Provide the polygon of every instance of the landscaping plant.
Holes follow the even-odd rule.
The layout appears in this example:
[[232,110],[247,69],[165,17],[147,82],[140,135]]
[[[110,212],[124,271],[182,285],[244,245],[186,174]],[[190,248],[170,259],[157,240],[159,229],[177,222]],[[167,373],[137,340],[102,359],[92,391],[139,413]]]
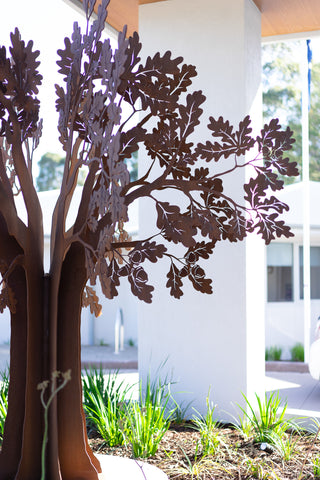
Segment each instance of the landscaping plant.
[[86,370],[82,377],[83,393],[83,404],[86,415],[88,429],[97,431],[109,446],[123,445],[125,438],[127,403],[130,401],[132,386],[125,384],[123,380],[119,382],[118,372],[111,373],[107,375],[103,373],[101,367],[100,370],[94,369]]
[[142,389],[142,383],[140,383],[139,397],[139,401],[133,401],[128,404],[127,415],[127,441],[131,444],[133,453],[135,457],[144,458],[154,455],[158,448],[160,442],[164,435],[168,431],[170,424],[170,420],[175,410],[168,410],[169,401],[171,396],[166,383],[162,383],[160,379],[151,383],[150,376],[148,376],[145,389]]
[[260,443],[264,442],[274,444],[277,438],[281,438],[284,434],[293,424],[285,419],[285,414],[287,407],[287,402],[283,402],[279,396],[279,392],[273,392],[268,396],[266,393],[263,401],[256,393],[255,395],[257,402],[257,411],[244,394],[243,395],[245,402],[245,407],[239,407],[244,415],[244,424],[248,423],[252,429],[255,441]]
[[198,411],[194,414],[192,418],[192,422],[195,428],[200,434],[200,440],[202,447],[202,452],[204,456],[210,455],[214,455],[218,447],[220,442],[219,437],[219,431],[217,427],[217,422],[214,417],[214,412],[216,407],[210,400],[210,389],[206,399],[206,405],[207,407],[205,415],[201,415]]
[[0,374],[0,445],[1,445],[3,437],[5,420],[6,420],[8,405],[8,400],[9,378],[9,369],[5,369],[7,370],[3,370]]
[[313,472],[314,476],[316,479],[320,478],[320,459],[319,457],[315,457],[312,461],[313,468]]
[[[202,264],[211,257],[218,241],[242,241],[249,233],[258,232],[267,245],[278,236],[291,237],[292,233],[279,216],[289,208],[274,195],[284,187],[279,174],[292,177],[298,174],[297,166],[284,156],[294,142],[290,129],[282,130],[278,120],[271,120],[253,137],[249,115],[244,118],[234,127],[221,116],[207,119],[210,138],[194,144],[194,132],[200,121],[205,96],[200,90],[188,92],[196,73],[195,67],[182,62],[182,57],[173,58],[170,52],[158,53],[143,60],[138,33],[126,39],[126,28],[119,35],[115,50],[103,35],[109,0],[102,0],[92,21],[96,0],[82,0],[86,19],[84,29],[75,21],[72,34],[58,51],[58,67],[62,77],[56,88],[56,105],[59,137],[65,156],[61,187],[53,215],[50,243],[50,271],[44,272],[44,237],[42,212],[33,176],[32,159],[41,137],[42,125],[38,92],[43,79],[39,71],[39,51],[34,50],[32,41],[24,42],[17,28],[11,35],[11,47],[0,46],[0,259],[2,282],[0,310],[9,307],[11,318],[10,378],[7,415],[0,458],[0,480],[40,478],[42,442],[45,427],[37,386],[54,371],[72,371],[72,379],[54,400],[49,412],[48,448],[45,460],[47,480],[82,478],[96,480],[101,469],[88,444],[82,407],[80,341],[81,308],[88,305],[97,316],[101,309],[93,287],[99,282],[104,295],[111,300],[117,295],[120,282],[128,281],[133,295],[148,303],[152,301],[153,286],[149,284],[147,270],[158,261],[167,262],[168,272],[165,281],[171,295],[179,299],[183,294],[183,282],[190,281],[195,290],[208,294],[212,292],[211,279],[207,278]],[[150,219],[154,232],[133,241],[125,231],[129,206],[143,197],[154,205],[154,218]],[[80,171],[87,170],[77,214],[72,226],[66,222]],[[132,179],[125,162],[141,147],[146,158],[139,178]],[[240,195],[234,198],[241,188],[230,188],[229,177],[244,168],[251,171]],[[28,221],[24,223],[17,212],[15,198],[19,193],[23,199]]]
[[300,343],[296,343],[290,350],[291,356],[291,360],[293,361],[300,362],[304,362],[304,346]]
[[280,361],[281,359],[282,352],[282,348],[277,346],[272,346],[268,348],[266,348],[265,353],[265,360],[268,361]]

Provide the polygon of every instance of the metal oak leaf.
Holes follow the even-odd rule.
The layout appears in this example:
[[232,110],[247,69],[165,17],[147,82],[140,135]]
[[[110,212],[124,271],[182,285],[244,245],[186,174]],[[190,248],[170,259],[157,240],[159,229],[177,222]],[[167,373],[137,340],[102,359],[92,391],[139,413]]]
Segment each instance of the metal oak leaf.
[[85,307],[90,307],[90,312],[96,316],[94,317],[98,317],[101,315],[102,311],[102,306],[103,305],[99,304],[99,299],[94,289],[86,285],[83,292],[82,301],[82,306]]
[[170,288],[170,294],[175,298],[179,299],[183,294],[183,292],[181,288],[183,284],[181,279],[180,272],[176,266],[172,261],[170,269],[167,275],[168,280],[166,284],[166,287]]

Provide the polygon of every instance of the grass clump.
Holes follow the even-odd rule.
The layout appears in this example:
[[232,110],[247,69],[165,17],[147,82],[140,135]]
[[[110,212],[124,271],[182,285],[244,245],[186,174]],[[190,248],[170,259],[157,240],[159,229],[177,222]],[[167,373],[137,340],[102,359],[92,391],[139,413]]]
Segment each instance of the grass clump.
[[268,348],[266,348],[265,353],[265,361],[280,361],[281,359],[282,352],[282,348],[278,346],[272,346]]
[[8,409],[8,401],[9,379],[9,369],[5,369],[4,371],[0,372],[0,446],[2,443],[4,431],[4,427]]
[[205,415],[201,415],[198,411],[195,410],[196,414],[193,416],[192,421],[195,428],[200,434],[200,440],[202,448],[202,452],[204,456],[210,455],[214,455],[220,443],[219,438],[219,432],[216,419],[214,417],[214,413],[216,406],[211,402],[209,398],[210,394],[210,389],[206,399],[206,405],[207,407]]
[[82,376],[83,398],[83,405],[86,415],[88,431],[92,430],[99,433],[109,446],[123,445],[125,441],[125,435],[128,395],[130,398],[130,391],[132,386],[125,385],[123,381],[119,381],[117,371],[109,375],[104,375],[101,367],[100,370],[94,369],[85,370],[85,375]]
[[293,361],[300,362],[304,362],[304,345],[303,347],[302,343],[296,343],[290,350],[291,356],[291,360]]
[[269,397],[269,399],[266,393],[263,402],[260,397],[255,393],[258,408],[257,413],[249,401],[247,397],[243,394],[245,401],[245,407],[240,407],[244,417],[242,422],[247,428],[251,428],[255,442],[262,443],[268,443],[275,444],[294,423],[285,420],[285,414],[287,407],[287,402],[282,402],[279,396],[279,392],[272,392]]
[[170,427],[170,419],[174,413],[174,410],[166,410],[171,396],[167,383],[162,384],[160,379],[152,383],[148,375],[145,391],[142,388],[142,383],[140,383],[139,394],[139,401],[129,403],[126,416],[127,422],[127,440],[131,445],[134,457],[139,458],[146,458],[155,454],[158,449],[159,444],[163,437]]

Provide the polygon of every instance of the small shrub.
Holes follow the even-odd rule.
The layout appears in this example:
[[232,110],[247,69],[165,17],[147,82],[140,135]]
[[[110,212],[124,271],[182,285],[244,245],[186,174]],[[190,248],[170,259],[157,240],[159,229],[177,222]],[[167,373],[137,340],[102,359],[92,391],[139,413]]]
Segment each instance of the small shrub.
[[265,360],[268,361],[277,361],[281,360],[282,350],[282,348],[278,346],[272,346],[268,348],[266,348],[265,353]]
[[294,361],[300,362],[304,362],[304,346],[300,343],[296,343],[290,350],[291,356],[291,360]]

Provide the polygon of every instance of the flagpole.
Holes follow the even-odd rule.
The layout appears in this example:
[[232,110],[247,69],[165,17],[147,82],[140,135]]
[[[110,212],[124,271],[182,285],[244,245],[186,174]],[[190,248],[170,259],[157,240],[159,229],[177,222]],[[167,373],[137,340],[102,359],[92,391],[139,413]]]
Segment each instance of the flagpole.
[[309,169],[309,113],[311,62],[311,57],[310,40],[307,40],[306,47],[303,52],[302,69],[302,171],[303,193],[303,286],[304,326],[304,362],[309,363],[310,345],[310,328],[311,306],[310,281],[310,192]]

